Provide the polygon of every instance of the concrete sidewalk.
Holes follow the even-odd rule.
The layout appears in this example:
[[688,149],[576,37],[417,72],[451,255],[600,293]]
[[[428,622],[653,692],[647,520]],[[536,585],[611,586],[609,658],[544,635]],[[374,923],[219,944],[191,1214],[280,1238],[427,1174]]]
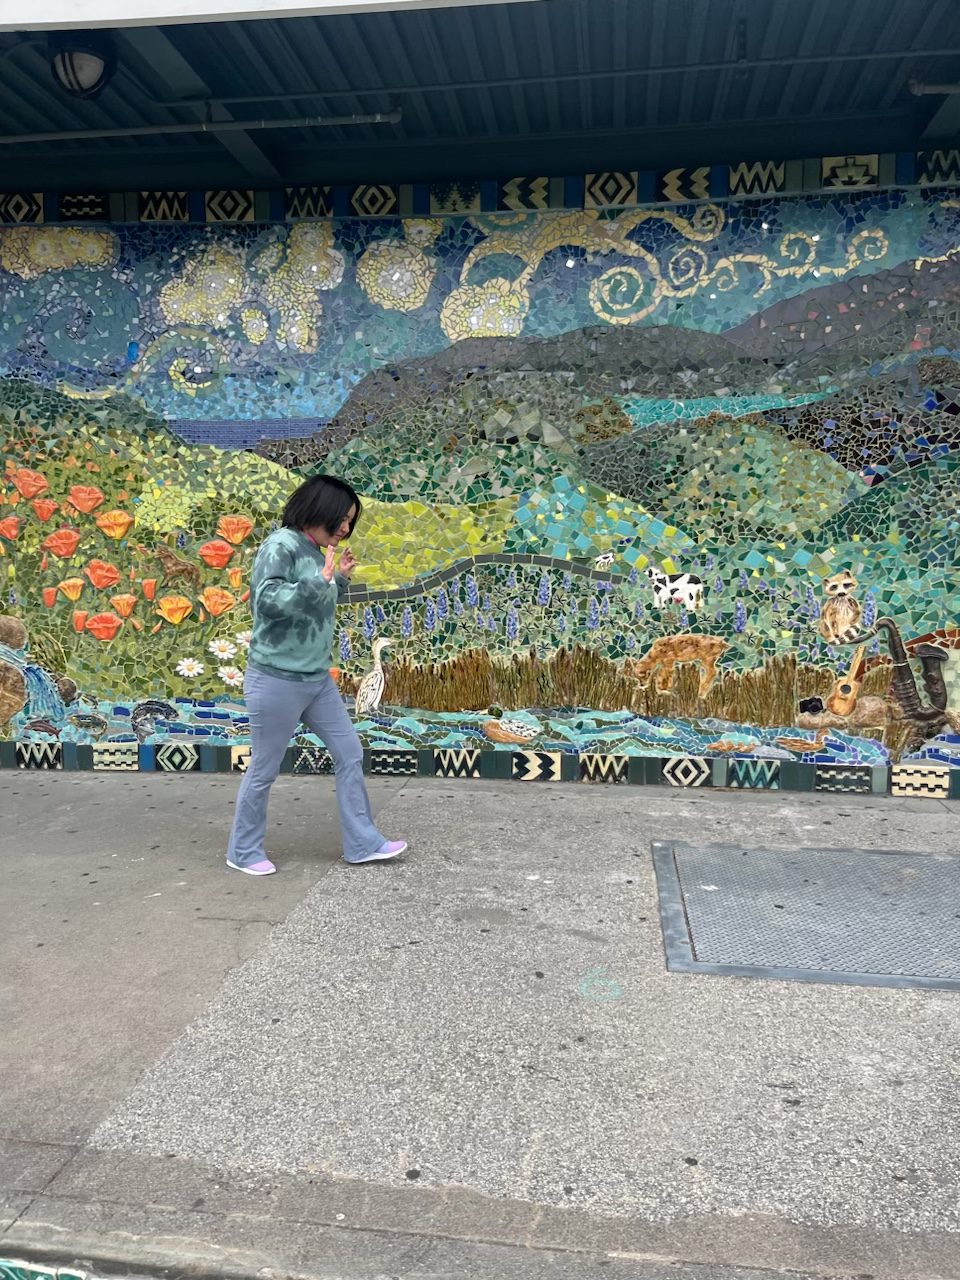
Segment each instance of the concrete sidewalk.
[[666,973],[650,854],[653,839],[958,852],[960,804],[869,798],[369,779],[382,828],[413,840],[404,864],[351,869],[338,862],[330,780],[284,776],[276,785],[271,846],[282,873],[261,881],[226,872],[221,857],[237,780],[228,776],[0,774],[0,847],[5,875],[2,909],[3,1035],[0,1044],[0,1258],[42,1257],[111,1271],[372,1278],[482,1277],[734,1280],[759,1273],[952,1280],[960,1275],[959,995],[949,992],[802,984]]

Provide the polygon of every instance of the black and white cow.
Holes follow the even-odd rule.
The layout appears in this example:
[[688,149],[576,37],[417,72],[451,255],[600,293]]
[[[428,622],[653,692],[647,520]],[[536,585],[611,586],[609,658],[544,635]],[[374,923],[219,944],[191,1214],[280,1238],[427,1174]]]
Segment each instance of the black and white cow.
[[703,582],[698,576],[691,574],[668,574],[652,566],[646,571],[653,587],[655,607],[662,609],[672,604],[680,604],[690,612],[695,612],[703,605]]

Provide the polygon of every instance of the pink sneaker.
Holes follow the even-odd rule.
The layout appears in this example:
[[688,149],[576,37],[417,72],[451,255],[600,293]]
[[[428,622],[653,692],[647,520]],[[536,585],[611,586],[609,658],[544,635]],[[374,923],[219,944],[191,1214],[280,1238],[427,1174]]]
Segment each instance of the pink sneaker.
[[394,858],[406,851],[408,844],[404,841],[387,841],[375,851],[365,854],[357,855],[343,859],[352,865],[387,860]]
[[228,867],[253,876],[264,876],[274,874],[278,868],[268,859],[260,860],[252,864],[243,865],[232,862],[228,858],[227,863]]

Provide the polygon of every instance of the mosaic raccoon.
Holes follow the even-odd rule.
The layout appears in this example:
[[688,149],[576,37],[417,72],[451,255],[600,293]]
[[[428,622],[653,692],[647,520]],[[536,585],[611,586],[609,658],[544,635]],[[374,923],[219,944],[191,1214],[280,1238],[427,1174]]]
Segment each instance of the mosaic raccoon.
[[858,585],[857,579],[850,572],[842,572],[827,578],[824,583],[825,600],[822,607],[818,628],[819,633],[828,644],[839,645],[850,643],[858,637],[863,611],[861,604],[853,595]]

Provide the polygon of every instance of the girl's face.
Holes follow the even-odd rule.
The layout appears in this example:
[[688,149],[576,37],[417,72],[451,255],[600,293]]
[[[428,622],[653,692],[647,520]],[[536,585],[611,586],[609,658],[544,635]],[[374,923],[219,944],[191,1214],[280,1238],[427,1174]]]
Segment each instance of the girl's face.
[[332,534],[322,526],[318,526],[306,529],[305,532],[320,546],[338,546],[341,542],[349,537],[351,526],[357,514],[355,505],[352,505],[339,526]]

